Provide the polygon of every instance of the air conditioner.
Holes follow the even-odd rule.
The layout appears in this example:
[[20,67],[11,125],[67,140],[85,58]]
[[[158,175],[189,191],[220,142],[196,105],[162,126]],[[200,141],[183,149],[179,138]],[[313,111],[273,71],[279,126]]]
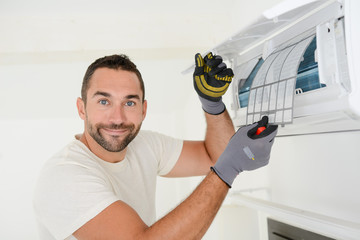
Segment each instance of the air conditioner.
[[231,89],[232,93],[232,98],[233,121],[237,127],[257,121],[264,115],[269,116],[270,122],[280,125],[279,135],[291,135],[341,131],[349,131],[360,130],[360,25],[360,1],[354,0],[337,0],[300,1],[292,0],[283,2],[266,12],[255,22],[215,47],[211,51],[222,56],[232,67],[235,74]]

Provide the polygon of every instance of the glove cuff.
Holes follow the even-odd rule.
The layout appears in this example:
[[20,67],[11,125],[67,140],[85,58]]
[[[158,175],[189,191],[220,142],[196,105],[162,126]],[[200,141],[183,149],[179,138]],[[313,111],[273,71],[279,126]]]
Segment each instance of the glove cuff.
[[218,115],[224,112],[226,108],[224,103],[223,102],[221,97],[220,96],[220,100],[216,102],[212,101],[211,101],[200,96],[199,97],[200,101],[202,105],[203,110],[208,113],[214,115]]
[[210,167],[210,169],[224,182],[229,188],[233,188],[232,187],[231,185],[233,181],[229,181],[229,184],[226,180],[225,182],[225,178],[214,168],[216,167]]

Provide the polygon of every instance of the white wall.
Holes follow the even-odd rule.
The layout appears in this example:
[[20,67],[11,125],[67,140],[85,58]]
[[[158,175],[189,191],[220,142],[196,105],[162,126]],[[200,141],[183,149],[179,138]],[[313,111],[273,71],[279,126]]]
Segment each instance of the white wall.
[[359,131],[351,132],[333,133],[281,138],[276,139],[276,144],[272,153],[272,160],[269,168],[269,176],[272,200],[276,202],[308,211],[356,223],[360,223],[360,155],[359,151],[360,135]]

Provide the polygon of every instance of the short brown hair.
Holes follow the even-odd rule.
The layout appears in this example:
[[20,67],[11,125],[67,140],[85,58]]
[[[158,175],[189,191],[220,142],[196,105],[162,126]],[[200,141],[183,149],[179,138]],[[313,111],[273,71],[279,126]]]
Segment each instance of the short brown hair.
[[124,70],[132,72],[136,74],[140,82],[140,86],[143,93],[143,96],[142,101],[144,101],[145,97],[145,89],[143,80],[140,72],[137,68],[137,67],[129,58],[129,57],[123,54],[118,55],[114,54],[116,55],[106,56],[98,59],[89,66],[84,76],[82,84],[81,95],[82,99],[86,105],[87,97],[87,92],[90,86],[90,80],[94,72],[99,68],[106,68],[118,70]]

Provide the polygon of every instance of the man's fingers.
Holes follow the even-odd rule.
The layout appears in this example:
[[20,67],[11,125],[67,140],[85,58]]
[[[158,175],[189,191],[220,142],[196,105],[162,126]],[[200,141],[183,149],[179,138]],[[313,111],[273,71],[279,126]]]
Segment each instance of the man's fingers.
[[204,72],[204,60],[201,55],[202,54],[198,53],[195,56],[195,68],[194,75],[202,75]]

